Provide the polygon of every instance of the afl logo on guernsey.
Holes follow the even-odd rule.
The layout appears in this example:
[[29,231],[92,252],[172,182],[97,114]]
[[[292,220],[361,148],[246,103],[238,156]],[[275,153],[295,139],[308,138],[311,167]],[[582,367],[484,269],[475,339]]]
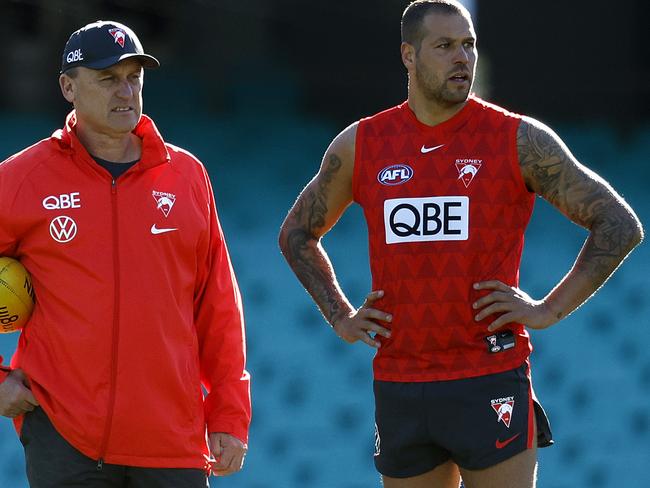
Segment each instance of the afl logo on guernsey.
[[413,177],[414,173],[413,169],[409,166],[404,164],[399,164],[386,167],[379,172],[377,178],[381,184],[391,186],[399,185],[407,182]]

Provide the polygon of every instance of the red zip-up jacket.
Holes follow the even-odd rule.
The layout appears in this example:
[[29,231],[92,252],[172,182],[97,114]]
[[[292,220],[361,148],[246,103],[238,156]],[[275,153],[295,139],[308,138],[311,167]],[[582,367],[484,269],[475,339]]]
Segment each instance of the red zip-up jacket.
[[204,166],[188,152],[164,142],[152,121],[144,115],[133,133],[142,139],[142,159],[113,182],[112,176],[92,159],[75,134],[75,111],[68,116],[64,129],[0,163],[0,254],[18,258],[32,274],[37,303],[31,318],[23,330],[10,366],[23,369],[30,379],[32,391],[59,433],[86,456],[108,463],[147,467],[205,468],[206,432],[226,432],[246,442],[251,414],[249,376],[245,369],[245,337],[241,298],[216,211],[212,189]]

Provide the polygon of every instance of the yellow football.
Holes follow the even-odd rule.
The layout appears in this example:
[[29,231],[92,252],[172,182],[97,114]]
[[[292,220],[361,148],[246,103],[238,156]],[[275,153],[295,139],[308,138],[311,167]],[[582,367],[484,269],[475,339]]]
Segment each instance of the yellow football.
[[33,310],[35,300],[35,296],[30,275],[20,262],[10,257],[0,257],[0,333],[7,333],[16,331],[22,328],[27,322]]

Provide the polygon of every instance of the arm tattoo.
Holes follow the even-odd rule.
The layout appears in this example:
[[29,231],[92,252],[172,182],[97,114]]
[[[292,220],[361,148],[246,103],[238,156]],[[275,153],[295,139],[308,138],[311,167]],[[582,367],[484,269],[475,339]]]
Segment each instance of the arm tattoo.
[[517,146],[521,170],[528,187],[543,197],[574,222],[588,229],[590,233],[580,253],[572,271],[585,273],[594,288],[588,296],[599,288],[638,243],[642,236],[641,226],[635,214],[622,198],[601,178],[577,162],[563,143],[550,129],[530,119],[521,121],[517,135]]
[[342,167],[342,160],[335,154],[331,154],[327,160],[317,179],[305,189],[290,212],[283,226],[280,236],[280,245],[286,259],[300,281],[316,302],[327,321],[333,324],[339,317],[348,312],[342,305],[346,302],[336,280],[331,263],[317,236],[326,224],[326,218],[328,211],[328,197],[333,179]]
[[327,199],[329,188],[334,177],[342,167],[342,160],[335,154],[331,154],[318,180],[318,184],[316,190],[309,191],[305,197],[304,208],[296,208],[296,217],[299,222],[306,222],[308,231],[313,233],[325,225],[325,217],[328,210],[327,203]]

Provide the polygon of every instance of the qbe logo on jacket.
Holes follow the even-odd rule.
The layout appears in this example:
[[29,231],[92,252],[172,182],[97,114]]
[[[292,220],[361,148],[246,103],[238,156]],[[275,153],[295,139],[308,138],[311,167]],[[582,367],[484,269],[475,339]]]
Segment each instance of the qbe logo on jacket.
[[467,240],[469,225],[469,196],[446,196],[442,197],[404,198],[384,200],[384,216],[386,239],[387,244],[410,242]]

